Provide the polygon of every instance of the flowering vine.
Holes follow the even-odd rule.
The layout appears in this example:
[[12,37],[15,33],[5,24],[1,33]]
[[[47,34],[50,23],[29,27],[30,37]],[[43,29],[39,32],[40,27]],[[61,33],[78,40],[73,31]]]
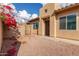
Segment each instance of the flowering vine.
[[16,28],[16,20],[14,16],[13,15],[13,11],[12,13],[13,9],[11,7],[6,5],[0,4],[0,20],[1,18],[2,22],[4,22],[4,23],[8,28],[9,29],[11,27]]

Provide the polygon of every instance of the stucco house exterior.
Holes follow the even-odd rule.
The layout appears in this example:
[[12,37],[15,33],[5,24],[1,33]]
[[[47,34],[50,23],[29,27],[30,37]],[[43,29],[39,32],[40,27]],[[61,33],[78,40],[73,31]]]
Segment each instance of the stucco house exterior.
[[39,25],[38,30],[38,35],[43,36],[45,36],[57,38],[61,38],[74,39],[79,40],[79,19],[78,21],[79,17],[79,4],[78,3],[74,4],[72,4],[68,6],[61,8],[58,3],[49,3],[47,4],[40,9],[39,14],[39,18],[36,18],[29,21],[26,26],[27,28],[26,27],[27,31],[27,34],[31,34],[36,35],[37,32],[34,28],[33,30],[33,25],[37,20],[39,22],[38,27]]
[[40,14],[39,19],[40,17],[39,24],[39,35],[46,36],[56,37],[54,38],[58,37],[63,38],[74,39],[78,39],[79,41],[79,4],[78,3],[76,4],[72,4],[69,6],[67,6],[63,8],[59,7],[59,5],[58,4],[50,3],[46,5],[40,9]]
[[39,22],[39,17],[32,19],[26,23],[26,35],[38,35]]
[[64,38],[75,39],[79,40],[79,4],[75,4],[71,5],[67,7],[60,9],[56,11],[55,10],[56,18],[56,37]]

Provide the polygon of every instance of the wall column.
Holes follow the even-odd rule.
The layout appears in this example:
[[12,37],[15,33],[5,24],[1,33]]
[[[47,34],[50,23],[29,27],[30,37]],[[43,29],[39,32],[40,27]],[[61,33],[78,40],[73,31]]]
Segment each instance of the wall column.
[[55,15],[51,16],[50,17],[50,36],[56,38],[56,19]]
[[39,35],[45,36],[43,35],[45,35],[44,31],[45,32],[44,28],[45,30],[44,26],[44,22],[42,18],[40,16],[39,25]]

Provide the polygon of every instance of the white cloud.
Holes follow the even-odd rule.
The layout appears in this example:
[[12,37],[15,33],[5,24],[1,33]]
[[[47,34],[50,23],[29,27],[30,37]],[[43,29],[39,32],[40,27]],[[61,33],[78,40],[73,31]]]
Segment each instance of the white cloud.
[[75,4],[73,3],[61,3],[60,6],[62,7],[69,6],[71,4]]
[[38,15],[36,14],[31,14],[33,15],[29,18],[32,19],[38,17]]
[[21,10],[23,11],[19,11],[16,16],[17,21],[20,23],[22,23],[27,22],[27,21],[32,19],[38,17],[38,15],[34,13],[35,14],[31,14],[26,11],[27,10]]
[[40,3],[44,6],[48,3]]
[[[59,3],[61,7],[63,7],[67,6],[71,4],[75,4],[73,3]],[[44,6],[48,3],[40,3]]]
[[15,17],[17,22],[20,23],[25,23],[25,20],[23,18],[19,17]]
[[17,14],[18,16],[25,19],[29,19],[31,17],[31,13],[30,15],[26,10],[21,10],[23,11],[19,11]]

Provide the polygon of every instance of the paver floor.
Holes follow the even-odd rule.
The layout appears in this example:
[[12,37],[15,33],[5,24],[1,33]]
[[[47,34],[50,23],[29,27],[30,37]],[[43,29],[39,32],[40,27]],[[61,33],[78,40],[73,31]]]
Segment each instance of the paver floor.
[[57,39],[48,37],[36,36],[26,36],[24,37],[23,37],[19,40],[22,40],[22,43],[23,41],[26,42],[21,44],[21,45],[19,49],[18,54],[20,56],[70,56],[74,55],[75,56],[79,55],[79,41],[69,40],[57,38],[55,38]]

